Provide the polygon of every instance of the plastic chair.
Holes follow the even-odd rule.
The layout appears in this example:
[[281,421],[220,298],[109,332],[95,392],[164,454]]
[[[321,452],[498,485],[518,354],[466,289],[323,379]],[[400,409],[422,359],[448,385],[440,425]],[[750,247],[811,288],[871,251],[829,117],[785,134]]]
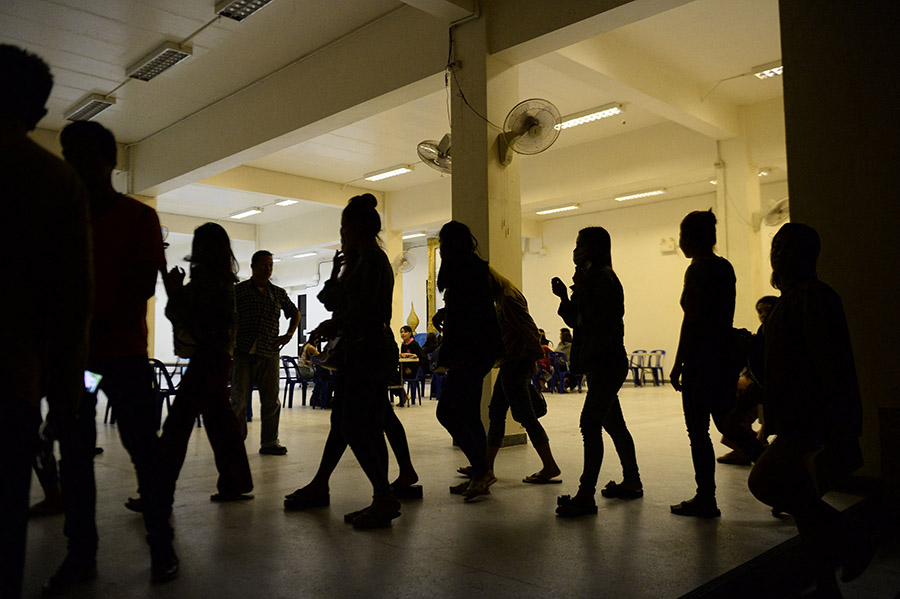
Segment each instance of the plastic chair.
[[413,404],[418,397],[420,406],[421,404],[421,399],[425,392],[425,377],[424,370],[420,365],[417,369],[416,374],[412,377],[405,377],[401,380],[407,385],[407,393],[410,399],[410,404]]
[[427,333],[417,333],[413,335],[413,337],[420,347],[423,347],[427,339]]
[[548,383],[548,388],[552,392],[555,388],[560,393],[565,393],[565,379],[570,373],[565,354],[561,352],[551,352],[548,354],[551,364],[551,377]]
[[654,379],[655,385],[665,384],[664,365],[664,359],[666,354],[665,350],[659,349],[651,351],[648,356],[648,366]]
[[635,386],[642,386],[644,379],[644,372],[647,368],[644,363],[647,353],[645,349],[633,350],[629,356],[629,368],[632,373],[633,381]]
[[[162,362],[154,358],[150,358],[149,361],[153,371],[153,381],[154,391],[156,395],[157,430],[159,430],[162,420],[162,408],[164,402],[168,412],[171,408],[171,403],[170,399],[176,392],[176,388],[166,367]],[[198,417],[198,427],[199,425],[199,415]]]
[[329,372],[320,366],[319,361],[319,356],[312,356],[311,361],[314,372],[314,380],[313,393],[310,402],[310,407],[315,408],[317,404],[323,409],[330,406],[332,391],[332,385],[331,376]]
[[301,388],[302,405],[305,406],[307,399],[307,388],[309,379],[303,378],[298,365],[296,359],[290,356],[282,356],[280,357],[285,373],[285,383],[283,395],[283,408],[286,402],[288,408],[292,408],[294,387],[299,384]]

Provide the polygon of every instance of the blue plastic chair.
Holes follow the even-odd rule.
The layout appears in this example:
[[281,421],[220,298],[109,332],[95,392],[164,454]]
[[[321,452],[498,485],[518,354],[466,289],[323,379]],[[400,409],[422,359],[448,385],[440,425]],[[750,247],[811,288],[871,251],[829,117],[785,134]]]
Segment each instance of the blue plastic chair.
[[551,363],[551,377],[547,387],[552,391],[557,388],[559,393],[565,393],[565,382],[566,376],[570,375],[569,368],[565,354],[561,352],[550,352],[548,356]]
[[424,370],[420,365],[417,369],[416,374],[412,377],[405,377],[401,380],[407,385],[407,393],[410,399],[410,404],[413,404],[418,397],[420,406],[422,397],[425,393],[425,377]]
[[635,386],[642,386],[644,378],[644,373],[647,368],[645,365],[646,355],[647,354],[646,350],[639,349],[632,351],[629,357],[629,368],[632,373],[633,381]]
[[333,389],[333,385],[330,373],[319,365],[319,356],[312,356],[311,361],[314,372],[314,379],[313,393],[310,402],[310,406],[314,409],[317,405],[323,409],[330,406]]
[[300,385],[301,389],[302,405],[305,406],[307,401],[307,387],[310,379],[303,378],[298,365],[296,359],[290,356],[282,356],[280,357],[285,373],[285,384],[283,394],[283,407],[287,404],[287,407],[292,408],[294,389],[295,385]]
[[648,367],[651,371],[654,380],[654,384],[658,386],[665,383],[664,366],[664,359],[666,354],[665,350],[659,349],[649,351],[648,358]]

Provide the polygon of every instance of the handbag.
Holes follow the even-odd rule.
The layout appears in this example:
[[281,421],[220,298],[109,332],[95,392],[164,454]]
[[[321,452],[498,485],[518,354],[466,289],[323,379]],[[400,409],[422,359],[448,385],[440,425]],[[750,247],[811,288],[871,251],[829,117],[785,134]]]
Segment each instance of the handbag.
[[338,370],[343,366],[346,359],[344,348],[340,343],[342,336],[338,336],[328,341],[319,356],[319,365],[323,368],[330,371]]
[[540,418],[547,414],[547,403],[541,391],[534,384],[528,383],[529,393],[532,408],[536,417]]

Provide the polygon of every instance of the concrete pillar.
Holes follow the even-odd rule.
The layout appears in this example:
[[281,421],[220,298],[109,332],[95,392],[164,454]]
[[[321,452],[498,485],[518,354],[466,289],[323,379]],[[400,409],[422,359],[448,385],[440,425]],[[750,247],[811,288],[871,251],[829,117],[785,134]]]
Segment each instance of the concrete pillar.
[[754,331],[758,322],[755,310],[755,302],[763,293],[759,276],[754,276],[754,263],[758,264],[759,249],[758,233],[753,231],[752,214],[760,209],[760,183],[757,174],[758,166],[750,163],[746,138],[742,136],[718,142],[720,166],[717,170],[717,204],[716,211],[718,222],[717,232],[719,253],[730,261],[735,271],[737,280],[736,291],[735,326],[748,328]]
[[[501,127],[509,110],[519,102],[517,68],[490,57],[487,52],[486,22],[483,18],[453,28],[454,58],[457,63],[452,83],[452,133],[453,137],[452,218],[468,225],[478,240],[481,256],[519,287],[522,280],[519,168],[521,157],[517,156],[506,168],[499,163],[496,137],[501,132],[484,118]],[[525,442],[524,430],[508,416],[505,445]],[[496,371],[486,378],[483,391],[482,412],[483,422],[487,422],[487,407]]]
[[[381,205],[381,211],[383,230],[384,250],[389,260],[393,261],[403,250],[402,231],[392,230],[389,216],[390,212],[385,205]],[[391,329],[399,345],[399,329],[405,323],[407,315],[403,313],[403,293],[402,274],[397,272],[394,282],[392,308]],[[389,202],[389,197],[384,197],[379,203]]]
[[900,334],[900,314],[895,306],[900,295],[900,270],[896,256],[900,204],[897,200],[900,156],[895,117],[900,81],[896,75],[896,27],[900,19],[900,3],[886,0],[859,3],[847,0],[819,3],[806,0],[780,0],[781,40],[784,69],[784,99],[791,219],[815,227],[823,240],[818,275],[841,295],[848,318],[863,402],[863,449],[866,474],[881,475],[896,488],[900,483],[900,387],[894,363]]

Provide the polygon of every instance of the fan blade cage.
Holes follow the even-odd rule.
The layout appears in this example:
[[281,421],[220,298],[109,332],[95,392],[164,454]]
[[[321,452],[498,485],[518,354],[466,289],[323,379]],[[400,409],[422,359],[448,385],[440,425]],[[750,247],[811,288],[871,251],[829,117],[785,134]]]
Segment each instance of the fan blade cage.
[[505,135],[510,146],[515,152],[528,155],[540,153],[548,148],[555,142],[559,135],[559,131],[556,127],[560,121],[560,114],[556,107],[548,101],[541,99],[530,99],[520,103],[511,110],[504,124]]

